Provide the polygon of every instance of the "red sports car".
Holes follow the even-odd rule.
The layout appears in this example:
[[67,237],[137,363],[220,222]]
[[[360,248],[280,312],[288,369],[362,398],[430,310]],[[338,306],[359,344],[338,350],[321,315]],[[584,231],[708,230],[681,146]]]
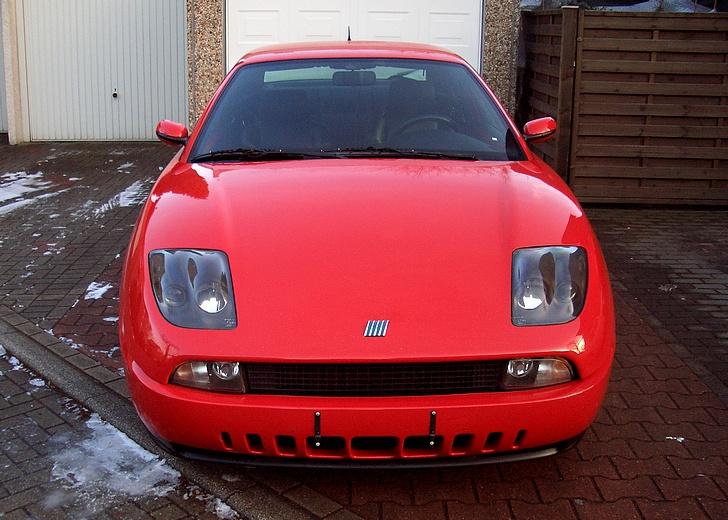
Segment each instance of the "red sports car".
[[592,422],[606,389],[615,346],[614,311],[606,267],[597,240],[579,204],[561,179],[527,147],[527,142],[547,139],[557,128],[552,118],[531,121],[521,135],[478,74],[456,54],[424,45],[344,42],[267,47],[246,55],[227,76],[189,138],[184,125],[162,120],[156,131],[162,141],[183,146],[158,179],[139,218],[127,254],[123,280],[120,336],[131,394],[143,422],[162,445],[186,457],[252,464],[386,466],[475,463],[525,459],[552,454],[573,444]]

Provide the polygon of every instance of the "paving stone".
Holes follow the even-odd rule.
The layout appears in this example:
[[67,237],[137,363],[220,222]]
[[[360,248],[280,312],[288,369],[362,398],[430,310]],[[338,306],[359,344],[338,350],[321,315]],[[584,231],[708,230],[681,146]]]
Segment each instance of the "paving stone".
[[306,486],[302,485],[294,488],[284,493],[284,496],[316,515],[322,517],[328,515],[341,508],[342,506],[334,501]]

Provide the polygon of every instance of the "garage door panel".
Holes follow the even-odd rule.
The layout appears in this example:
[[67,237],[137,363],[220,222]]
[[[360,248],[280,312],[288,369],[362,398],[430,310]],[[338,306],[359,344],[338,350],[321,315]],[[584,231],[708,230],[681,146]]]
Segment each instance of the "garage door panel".
[[23,0],[23,17],[27,59],[28,102],[31,140],[133,140],[154,139],[154,126],[159,119],[187,120],[187,105],[185,42],[185,0],[106,0],[102,2],[95,0]]
[[461,49],[468,49],[472,42],[467,40],[470,20],[470,15],[465,13],[451,13],[431,12],[427,14],[427,31],[430,41],[437,45],[446,46],[452,50]]
[[311,0],[297,1],[227,0],[227,64],[230,69],[244,54],[257,47],[273,43],[318,40],[340,40],[346,38],[346,28],[350,25],[353,40],[364,40],[412,41],[439,45],[458,52],[477,69],[481,69],[481,42],[482,0]]
[[421,33],[419,11],[417,2],[400,0],[396,1],[364,1],[358,0],[358,18],[354,24],[354,34],[357,39],[374,40],[405,41],[417,41]]
[[346,29],[350,22],[351,14],[351,0],[308,0],[306,1],[292,1],[293,7],[291,14],[291,36],[294,41],[340,40],[345,38]]
[[234,49],[239,49],[243,53],[257,46],[275,43],[284,39],[288,31],[288,11],[290,7],[290,1],[272,0],[249,0],[245,2],[235,1],[228,2],[227,21],[228,54]]

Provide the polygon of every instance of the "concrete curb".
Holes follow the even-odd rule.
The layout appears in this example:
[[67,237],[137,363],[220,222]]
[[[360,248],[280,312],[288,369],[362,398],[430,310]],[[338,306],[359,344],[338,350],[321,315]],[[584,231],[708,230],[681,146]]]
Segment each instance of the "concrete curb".
[[[242,478],[234,483],[227,483],[219,477],[224,467],[199,463],[172,456],[159,448],[141,422],[131,402],[82,371],[35,339],[34,328],[38,334],[47,334],[7,307],[0,306],[0,342],[7,351],[62,392],[83,404],[148,451],[163,458],[189,481],[224,501],[242,517],[250,520],[297,519],[321,518],[305,509],[306,503],[298,504],[251,479]],[[346,518],[359,518],[349,512],[336,508],[329,517],[333,518],[345,513]],[[328,498],[306,487],[308,493],[318,495],[310,502],[315,503],[319,500],[331,502]]]

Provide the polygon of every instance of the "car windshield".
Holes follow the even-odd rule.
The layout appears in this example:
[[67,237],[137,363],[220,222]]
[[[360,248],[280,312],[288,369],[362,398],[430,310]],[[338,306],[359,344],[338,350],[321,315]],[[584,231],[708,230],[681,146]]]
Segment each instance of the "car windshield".
[[327,157],[414,157],[501,161],[524,160],[524,154],[505,119],[490,96],[472,73],[463,65],[439,61],[370,58],[366,59],[320,59],[283,61],[244,65],[235,72],[207,117],[191,152],[191,161],[216,161],[296,159]]

